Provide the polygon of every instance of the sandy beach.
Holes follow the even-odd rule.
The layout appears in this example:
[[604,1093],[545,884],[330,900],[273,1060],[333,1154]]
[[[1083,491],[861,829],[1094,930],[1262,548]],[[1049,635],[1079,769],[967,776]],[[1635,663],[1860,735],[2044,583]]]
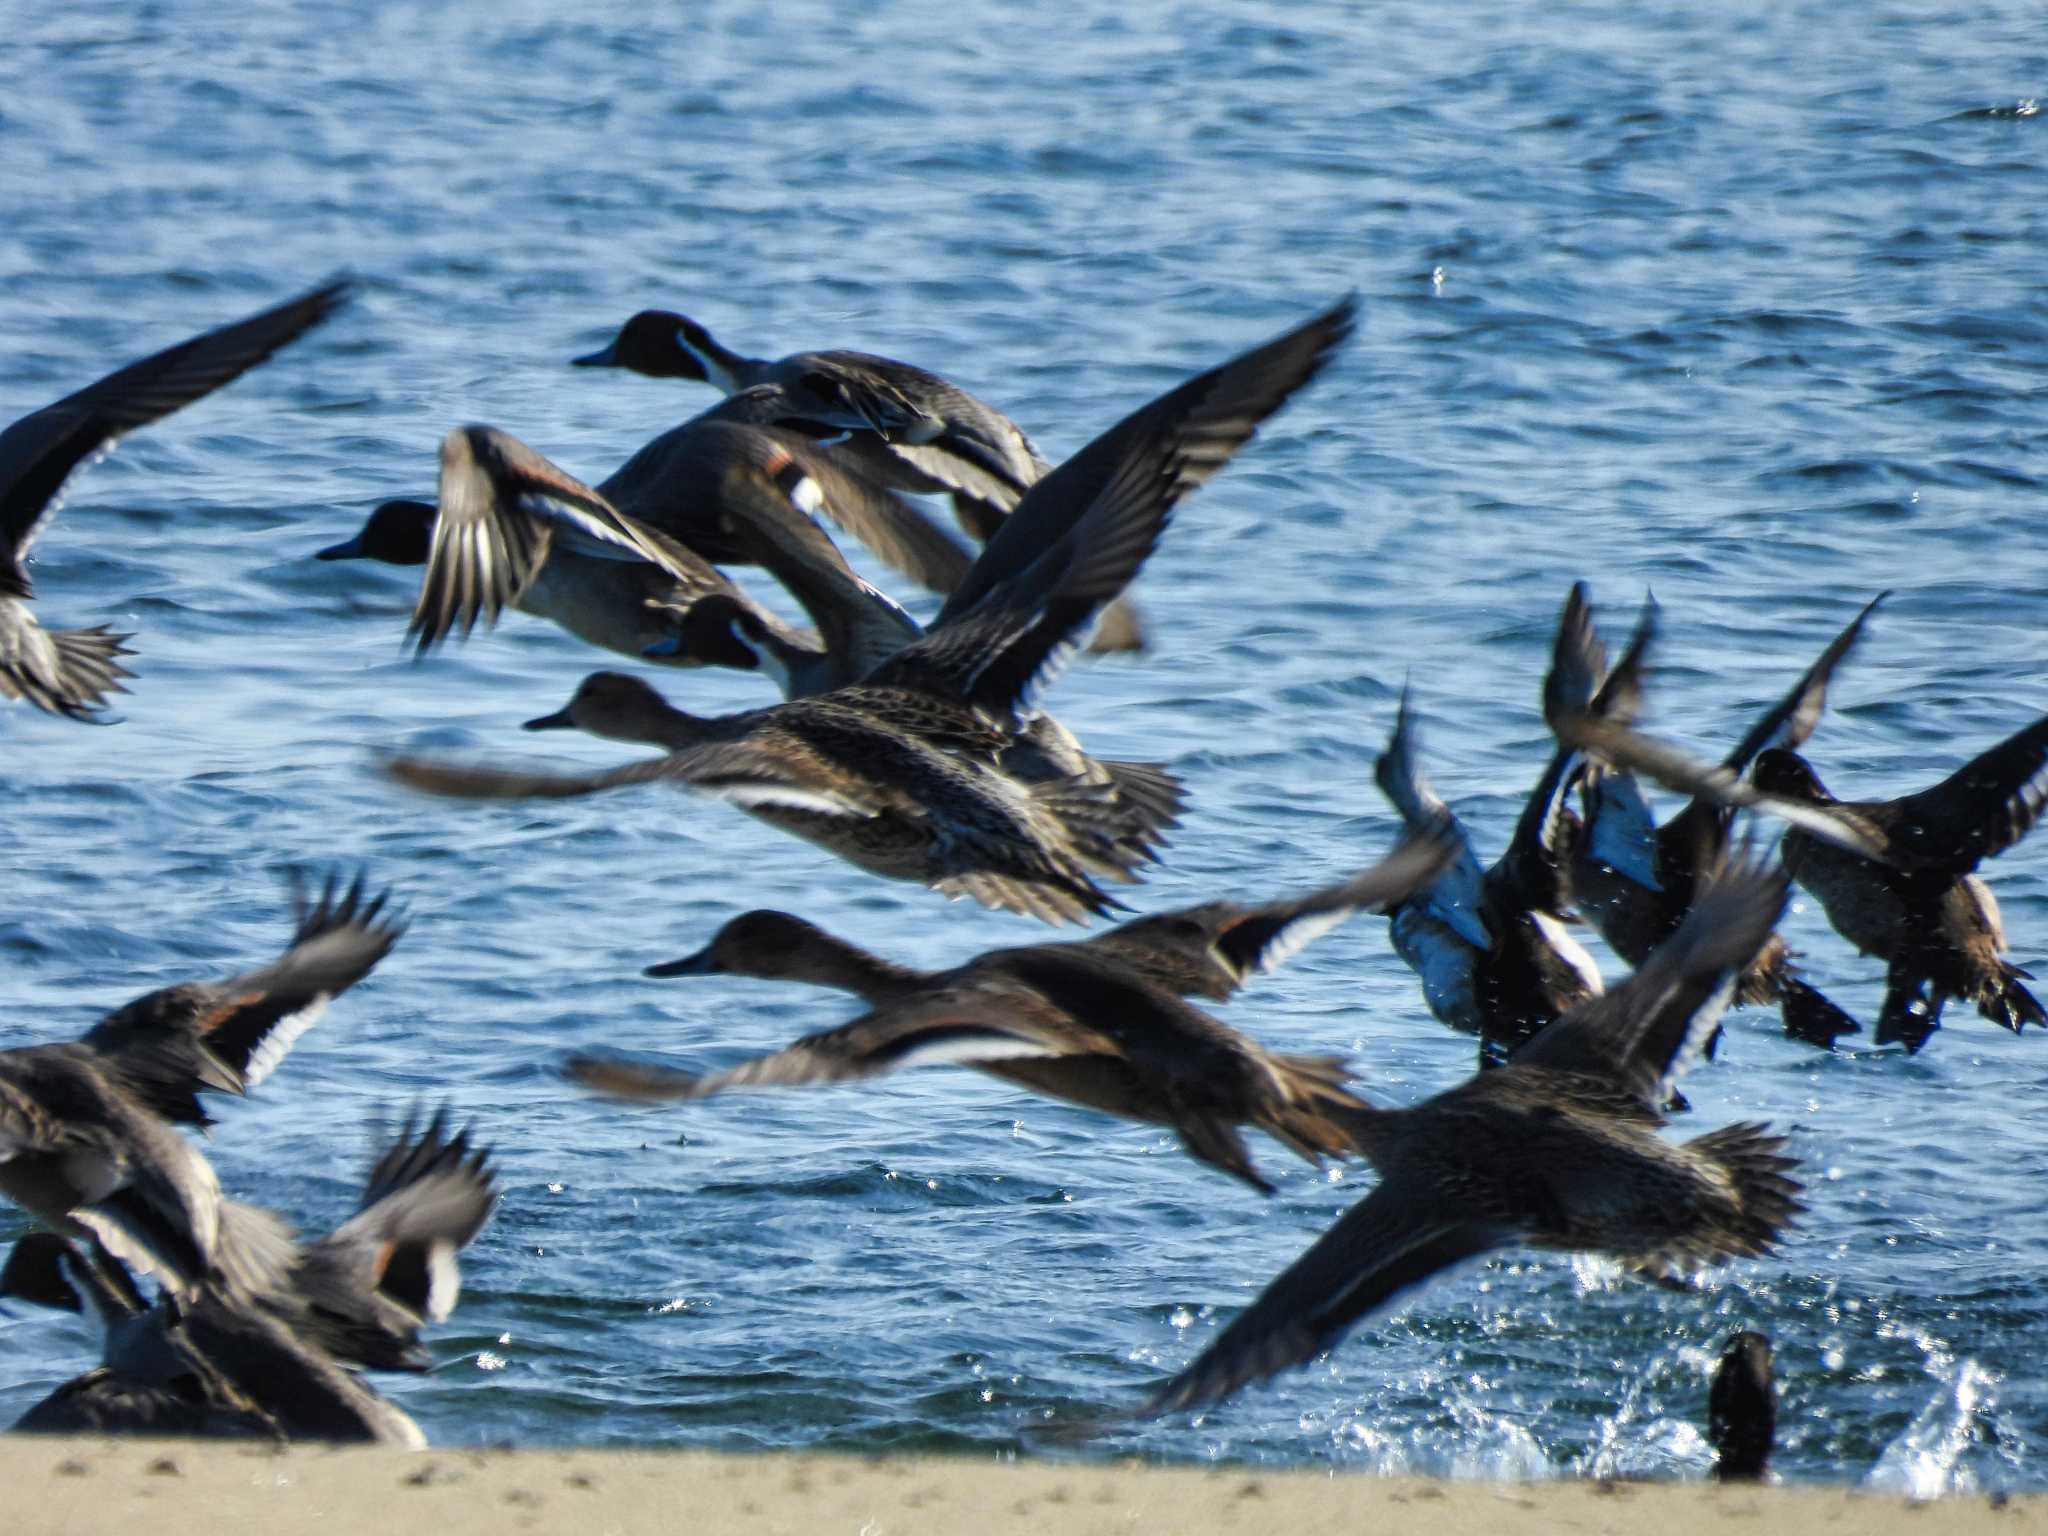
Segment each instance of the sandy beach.
[[952,1458],[863,1459],[807,1455],[456,1449],[414,1453],[352,1448],[269,1449],[196,1443],[15,1438],[0,1446],[0,1467],[12,1489],[10,1529],[24,1536],[147,1527],[157,1536],[250,1530],[277,1536],[351,1529],[434,1532],[441,1536],[518,1531],[576,1531],[608,1536],[697,1531],[727,1536],[898,1536],[926,1532],[1055,1533],[1059,1536],[1283,1532],[1295,1536],[1429,1528],[1434,1536],[1510,1531],[1679,1536],[1727,1530],[1961,1533],[2039,1529],[2048,1519],[2048,1497],[1962,1497],[1927,1503],[1829,1488],[1724,1488],[1707,1484],[1592,1483],[1504,1484],[1392,1480],[1240,1467],[1087,1466]]

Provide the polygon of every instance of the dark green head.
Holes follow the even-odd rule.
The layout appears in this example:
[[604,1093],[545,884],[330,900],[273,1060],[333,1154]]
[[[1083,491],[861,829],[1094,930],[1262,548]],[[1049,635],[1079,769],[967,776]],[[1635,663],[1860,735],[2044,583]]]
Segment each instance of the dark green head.
[[572,360],[578,367],[614,367],[657,378],[708,379],[704,358],[715,355],[716,346],[705,329],[686,317],[665,310],[644,310],[629,318],[606,348]]
[[385,502],[375,509],[355,538],[320,550],[315,557],[322,560],[369,559],[396,565],[425,565],[439,509],[430,502],[402,499]]

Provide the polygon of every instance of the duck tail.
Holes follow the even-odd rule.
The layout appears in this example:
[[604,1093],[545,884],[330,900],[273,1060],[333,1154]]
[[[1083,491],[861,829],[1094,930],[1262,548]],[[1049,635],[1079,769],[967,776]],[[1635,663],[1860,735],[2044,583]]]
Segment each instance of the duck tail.
[[1274,1057],[1272,1065],[1285,1090],[1279,1102],[1272,1104],[1259,1120],[1261,1128],[1306,1161],[1319,1165],[1327,1158],[1351,1156],[1358,1151],[1355,1129],[1358,1115],[1370,1111],[1346,1086],[1352,1076],[1343,1057],[1287,1054]]
[[1076,777],[1032,783],[1029,787],[1033,800],[1057,818],[1066,831],[1073,854],[1090,874],[1123,883],[1136,883],[1138,869],[1157,860],[1157,850],[1150,837],[1136,830],[1126,808],[1119,801],[1119,785],[1114,781]]
[[1738,1122],[1686,1142],[1686,1147],[1722,1167],[1734,1185],[1734,1210],[1717,1222],[1701,1257],[1713,1262],[1768,1253],[1804,1206],[1799,1197],[1804,1187],[1792,1174],[1799,1162],[1786,1153],[1786,1139],[1761,1122]]
[[1162,764],[1108,760],[1101,762],[1114,788],[1116,802],[1123,813],[1126,840],[1151,845],[1164,842],[1164,832],[1178,825],[1186,800],[1185,790],[1177,775]]
[[1778,1000],[1785,1036],[1825,1049],[1831,1049],[1838,1037],[1860,1033],[1862,1028],[1858,1021],[1813,987],[1798,978],[1786,977],[1781,984]]
[[89,719],[106,705],[108,694],[128,692],[118,680],[135,675],[119,664],[117,658],[135,654],[124,643],[134,635],[114,632],[103,625],[85,629],[48,632],[55,665],[46,667],[42,658],[31,655],[0,667],[0,692],[20,698],[42,710],[76,719]]

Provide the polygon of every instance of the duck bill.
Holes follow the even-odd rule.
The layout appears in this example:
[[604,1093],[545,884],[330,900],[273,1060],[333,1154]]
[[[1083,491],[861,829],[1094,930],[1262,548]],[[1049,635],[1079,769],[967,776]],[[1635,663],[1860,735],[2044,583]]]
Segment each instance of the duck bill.
[[522,728],[529,731],[556,730],[572,730],[577,728],[567,706],[556,712],[524,722]]
[[716,974],[719,968],[712,956],[712,951],[708,948],[693,955],[678,960],[647,966],[642,975],[655,978]]
[[362,535],[360,533],[354,537],[341,543],[329,546],[318,551],[314,558],[324,561],[364,558]]
[[598,367],[618,367],[617,344],[615,340],[598,351],[571,359],[573,366],[589,368]]

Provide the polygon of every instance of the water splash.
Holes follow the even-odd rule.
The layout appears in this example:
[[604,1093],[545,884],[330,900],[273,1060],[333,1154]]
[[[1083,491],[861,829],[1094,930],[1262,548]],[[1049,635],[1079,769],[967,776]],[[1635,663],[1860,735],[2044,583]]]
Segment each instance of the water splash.
[[1959,1363],[1911,1425],[1885,1448],[1864,1482],[1868,1488],[1921,1500],[1974,1490],[1976,1475],[1962,1462],[1972,1444],[1980,1438],[1979,1422],[1993,1408],[1995,1378],[1972,1358]]

